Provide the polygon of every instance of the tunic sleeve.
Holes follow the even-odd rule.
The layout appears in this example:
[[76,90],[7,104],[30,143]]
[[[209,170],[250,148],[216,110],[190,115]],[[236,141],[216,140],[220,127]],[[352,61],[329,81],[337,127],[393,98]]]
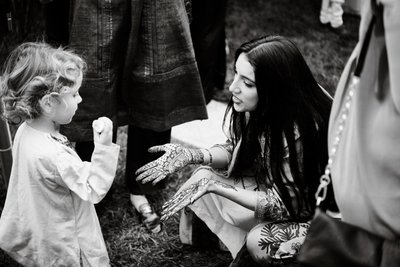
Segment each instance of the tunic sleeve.
[[116,171],[119,152],[119,146],[114,144],[107,146],[95,143],[95,148],[90,162],[84,162],[74,153],[69,153],[66,151],[60,152],[57,156],[56,163],[56,167],[62,181],[68,188],[85,201],[88,201],[95,204],[101,201],[110,188],[114,179]]
[[230,163],[230,162],[232,158],[233,148],[233,144],[231,140],[227,140],[224,144],[217,144],[212,146],[212,148],[218,148],[224,151],[226,155],[227,162]]
[[255,211],[255,217],[258,219],[268,221],[281,221],[289,218],[289,213],[286,208],[275,189],[270,188],[265,191],[257,191],[257,201]]

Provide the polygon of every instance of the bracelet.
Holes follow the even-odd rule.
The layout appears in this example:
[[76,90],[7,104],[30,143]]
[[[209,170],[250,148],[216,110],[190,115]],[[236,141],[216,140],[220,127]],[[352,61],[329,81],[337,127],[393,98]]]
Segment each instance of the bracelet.
[[199,164],[200,162],[200,164],[204,162],[204,155],[201,150],[193,149],[188,149],[187,151],[188,155],[186,156],[190,159],[191,157],[191,160],[189,160],[190,163]]
[[204,149],[208,152],[209,156],[209,161],[208,165],[211,165],[213,161],[213,158],[211,153],[209,149]]

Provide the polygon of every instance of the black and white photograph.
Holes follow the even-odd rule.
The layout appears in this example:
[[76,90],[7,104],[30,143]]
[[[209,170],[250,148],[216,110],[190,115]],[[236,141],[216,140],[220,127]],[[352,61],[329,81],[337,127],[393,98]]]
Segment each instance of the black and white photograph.
[[0,0],[0,267],[400,267],[400,1],[395,0]]

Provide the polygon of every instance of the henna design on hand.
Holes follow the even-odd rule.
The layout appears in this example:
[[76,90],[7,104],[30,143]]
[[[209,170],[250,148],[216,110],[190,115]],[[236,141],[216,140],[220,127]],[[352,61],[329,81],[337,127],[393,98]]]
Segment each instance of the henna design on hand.
[[187,188],[176,194],[168,201],[164,204],[162,208],[162,212],[161,221],[165,221],[180,210],[189,205],[206,193],[207,186],[211,180],[207,178],[203,178],[196,182],[197,183],[192,184]]
[[176,213],[180,210],[189,205],[194,203],[198,199],[210,191],[208,191],[210,185],[214,184],[222,187],[226,189],[232,189],[236,191],[238,190],[234,186],[215,180],[206,178],[202,178],[195,183],[190,185],[189,187],[174,195],[171,200],[168,201],[163,205],[162,210],[161,222],[167,220]]
[[173,144],[166,144],[166,145],[151,147],[148,151],[152,153],[161,152],[166,152],[161,157],[156,160],[149,163],[143,166],[136,171],[136,175],[139,176],[135,179],[138,181],[142,181],[142,183],[146,183],[151,181],[155,184],[165,178],[166,176],[175,172],[190,164],[199,164],[204,162],[204,156],[200,149],[191,149],[185,148],[179,145]]
[[213,182],[214,184],[219,185],[226,189],[232,189],[236,191],[239,191],[234,186],[224,183],[221,182],[216,180],[213,180]]

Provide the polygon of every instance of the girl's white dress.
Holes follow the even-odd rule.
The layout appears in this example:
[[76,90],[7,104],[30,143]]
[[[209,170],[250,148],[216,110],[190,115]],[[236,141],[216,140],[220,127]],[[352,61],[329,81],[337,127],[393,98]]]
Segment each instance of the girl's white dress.
[[19,128],[16,134],[13,147],[13,165],[5,205],[0,218],[0,248],[7,252],[14,259],[25,266],[100,266],[109,266],[109,259],[96,212],[93,204],[99,202],[104,197],[111,186],[116,172],[119,150],[119,146],[114,144],[107,146],[96,143],[91,162],[83,162],[73,149],[59,142],[49,134],[38,131],[24,123]]

